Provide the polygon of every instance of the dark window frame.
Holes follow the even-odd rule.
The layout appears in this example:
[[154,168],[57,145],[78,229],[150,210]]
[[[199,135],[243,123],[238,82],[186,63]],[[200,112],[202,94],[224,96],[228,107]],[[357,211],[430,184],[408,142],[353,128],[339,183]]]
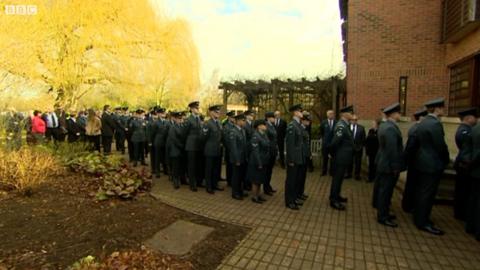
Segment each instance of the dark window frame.
[[480,54],[468,58],[456,64],[449,67],[450,71],[448,113],[449,116],[456,117],[459,110],[471,107],[480,107]]
[[[399,93],[398,91],[399,97],[399,101],[401,109],[401,112],[404,116],[407,112],[407,106],[408,86],[408,76],[400,76],[399,81],[399,89],[398,87]],[[404,89],[401,88],[404,87]]]

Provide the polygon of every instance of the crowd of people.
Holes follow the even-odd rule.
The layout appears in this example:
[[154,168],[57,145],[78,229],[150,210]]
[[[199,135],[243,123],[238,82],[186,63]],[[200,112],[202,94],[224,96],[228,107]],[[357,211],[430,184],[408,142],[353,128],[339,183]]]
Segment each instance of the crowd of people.
[[[45,113],[35,111],[27,120],[27,141],[34,144],[46,141],[89,142],[91,150],[111,154],[113,141],[118,151],[129,156],[133,166],[147,166],[146,158],[150,157],[150,164],[153,175],[160,177],[161,173],[167,175],[175,189],[187,184],[194,193],[203,186],[209,194],[224,190],[218,182],[226,180],[234,200],[242,200],[251,192],[251,201],[261,204],[267,200],[264,195],[273,196],[276,191],[271,182],[273,169],[278,160],[281,167],[286,169],[285,192],[285,207],[298,211],[309,196],[304,192],[308,169],[312,167],[311,138],[311,116],[299,104],[290,107],[291,121],[287,124],[279,111],[266,113],[260,117],[253,111],[238,113],[229,110],[221,121],[221,105],[210,106],[207,120],[200,112],[200,104],[196,100],[188,105],[189,111],[169,111],[157,106],[146,112],[141,108],[130,112],[127,107],[118,107],[112,111],[109,105],[104,106],[103,111],[71,112],[67,115],[60,107]],[[441,98],[425,103],[425,108],[414,114],[415,121],[408,133],[408,139],[405,146],[397,123],[401,118],[400,105],[396,103],[382,109],[382,119],[373,121],[371,129],[367,132],[353,112],[353,106],[341,107],[339,119],[331,109],[320,125],[320,138],[322,142],[322,175],[329,174],[332,178],[329,198],[331,208],[344,211],[348,199],[341,196],[342,184],[345,178],[361,179],[361,168],[364,150],[368,158],[368,182],[374,182],[372,204],[377,210],[377,221],[385,226],[397,227],[396,218],[390,211],[391,198],[401,172],[407,170],[407,178],[402,201],[402,209],[413,215],[413,221],[419,229],[437,235],[445,234],[435,226],[430,216],[441,177],[450,160],[448,148],[445,142],[443,127],[439,119],[443,114],[445,102]],[[477,110],[473,108],[459,112],[461,122],[456,137],[459,153],[455,161],[457,173],[455,204],[455,216],[466,221],[468,231],[480,239],[480,125],[476,125]],[[226,179],[221,178],[222,162],[226,164]],[[20,120],[14,113],[10,119]]]

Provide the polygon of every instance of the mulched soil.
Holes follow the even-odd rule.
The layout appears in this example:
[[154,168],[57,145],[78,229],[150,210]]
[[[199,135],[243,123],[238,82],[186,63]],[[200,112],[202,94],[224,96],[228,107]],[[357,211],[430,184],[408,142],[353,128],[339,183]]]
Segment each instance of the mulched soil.
[[[189,265],[196,269],[215,269],[247,233],[249,229],[216,221],[174,208],[157,201],[147,194],[139,194],[135,200],[127,201],[113,200],[102,202],[95,202],[94,195],[100,183],[87,176],[68,174],[38,188],[30,198],[8,192],[0,191],[0,268],[13,269],[64,269],[80,259],[90,255],[107,262],[107,257],[115,252],[143,252],[142,243],[163,228],[180,219],[212,227],[216,230],[203,241],[194,247],[190,253],[182,257],[169,256],[162,254],[154,253],[155,260],[164,261],[172,260],[177,264]],[[146,266],[144,269],[153,269]],[[163,177],[160,181],[166,181]]]

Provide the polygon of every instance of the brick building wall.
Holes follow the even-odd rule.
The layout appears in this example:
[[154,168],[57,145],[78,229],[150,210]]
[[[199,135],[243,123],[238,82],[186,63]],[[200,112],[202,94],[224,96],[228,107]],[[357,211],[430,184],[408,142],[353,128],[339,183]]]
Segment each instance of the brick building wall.
[[[349,0],[348,4],[347,57],[347,104],[354,104],[359,117],[366,119],[372,119],[378,117],[380,108],[395,102],[399,101],[399,80],[401,76],[408,76],[407,93],[407,114],[410,115],[420,107],[426,100],[439,96],[448,97],[449,72],[445,58],[447,48],[441,41],[442,17],[442,4],[440,0],[424,0],[420,1],[404,0]],[[467,50],[458,46],[454,49],[449,47],[452,56],[458,54],[453,51]]]

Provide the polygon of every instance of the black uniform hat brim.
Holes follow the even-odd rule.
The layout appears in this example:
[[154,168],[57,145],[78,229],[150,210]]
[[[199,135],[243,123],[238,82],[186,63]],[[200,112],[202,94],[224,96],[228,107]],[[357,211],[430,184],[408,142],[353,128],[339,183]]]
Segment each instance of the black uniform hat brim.
[[340,113],[352,113],[354,112],[353,105],[350,105],[345,107],[341,109],[340,108]]
[[458,114],[460,117],[464,117],[469,115],[477,117],[478,115],[478,109],[476,108],[467,108],[469,109],[465,109],[458,112]]
[[424,106],[428,108],[444,107],[445,105],[445,99],[443,98],[437,98],[432,100],[431,100],[425,103]]
[[290,112],[298,111],[302,111],[303,109],[301,104],[298,104],[291,106],[289,109]]
[[387,114],[391,114],[396,112],[400,112],[400,110],[401,108],[399,103],[398,102],[393,104],[389,106],[388,105],[385,109],[384,107],[383,113]]

